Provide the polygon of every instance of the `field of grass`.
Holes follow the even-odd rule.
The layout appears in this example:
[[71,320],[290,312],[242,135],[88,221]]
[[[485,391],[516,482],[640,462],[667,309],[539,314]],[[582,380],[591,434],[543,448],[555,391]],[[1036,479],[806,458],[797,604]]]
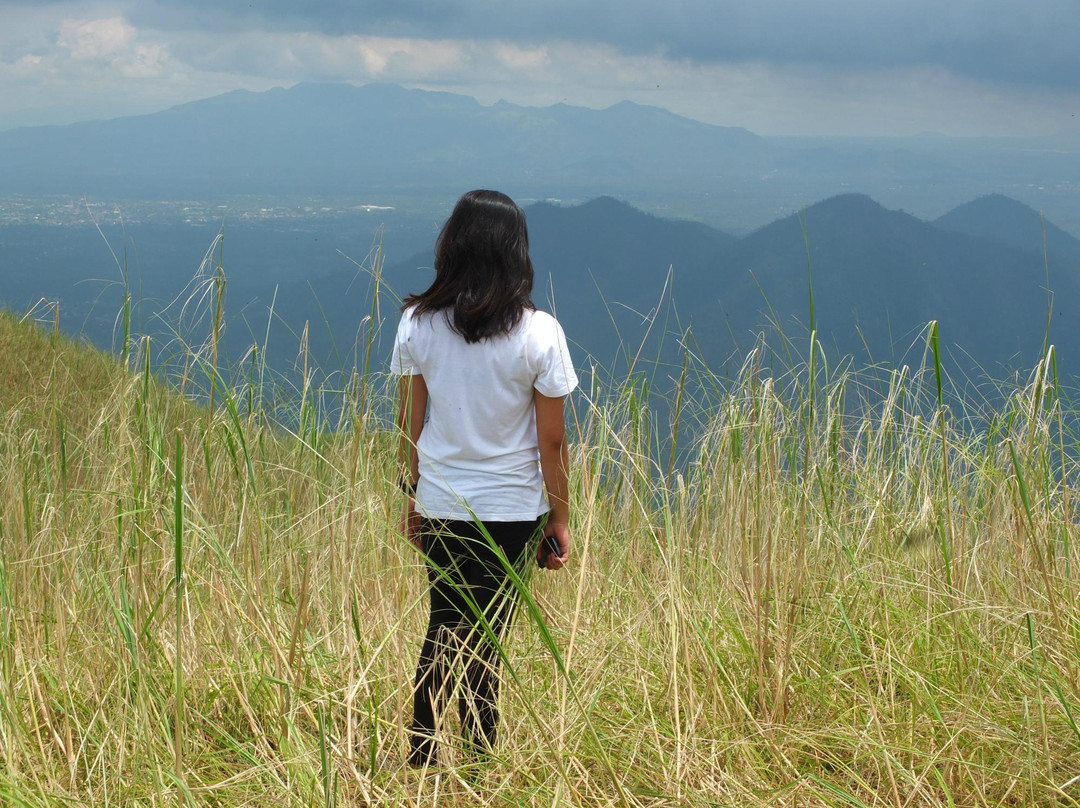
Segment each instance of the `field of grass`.
[[426,617],[422,560],[396,533],[399,506],[392,437],[377,416],[390,385],[376,374],[343,385],[344,428],[323,432],[299,393],[293,429],[268,424],[249,389],[222,390],[213,409],[188,402],[141,369],[139,349],[122,363],[6,315],[0,318],[0,804],[7,806],[801,806],[1080,805],[1080,553],[1077,548],[1077,446],[1049,362],[977,420],[946,405],[934,367],[892,371],[883,388],[813,363],[773,375],[753,354],[735,381],[672,407],[684,432],[692,422],[700,437],[688,465],[652,459],[671,426],[653,426],[632,382],[577,407],[572,420],[573,551],[567,571],[533,573],[527,600],[506,646],[503,731],[493,760],[421,772],[404,765],[413,667]]

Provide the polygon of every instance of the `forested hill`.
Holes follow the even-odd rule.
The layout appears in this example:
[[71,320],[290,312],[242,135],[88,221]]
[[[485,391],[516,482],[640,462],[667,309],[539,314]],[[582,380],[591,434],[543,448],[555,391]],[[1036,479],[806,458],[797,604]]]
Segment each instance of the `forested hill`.
[[[769,310],[788,334],[805,334],[810,318],[809,290],[812,283],[815,324],[821,340],[839,355],[851,354],[863,361],[899,362],[922,349],[917,336],[928,321],[938,320],[944,342],[954,350],[956,362],[967,371],[994,375],[1035,364],[1040,356],[1047,325],[1047,277],[1039,234],[1034,231],[1028,244],[1005,244],[995,238],[955,232],[900,211],[887,210],[864,195],[846,195],[826,200],[741,239],[717,263],[717,275],[727,279],[726,288],[713,292],[714,300],[730,322],[723,332],[744,333],[754,327],[746,313]],[[1063,259],[1053,272],[1054,310],[1049,337],[1067,352],[1071,345],[1080,350],[1080,262]],[[696,295],[698,323],[708,323],[709,306],[704,295]],[[1080,243],[1059,231],[1062,255],[1076,249]],[[721,330],[713,326],[712,339],[721,339]]]
[[1033,209],[1003,194],[991,194],[959,206],[932,223],[939,228],[991,240],[1029,251],[1041,251],[1045,236],[1046,253],[1052,271],[1061,263],[1062,267],[1080,262],[1080,240],[1067,233]]
[[[1011,200],[981,198],[931,223],[886,207],[863,195],[832,197],[740,238],[694,223],[648,215],[608,196],[569,208],[543,202],[527,207],[536,277],[535,300],[558,314],[581,362],[623,370],[634,357],[678,364],[685,346],[698,361],[722,373],[737,366],[761,334],[774,337],[777,329],[804,345],[810,325],[812,287],[814,327],[830,356],[893,364],[917,361],[923,349],[922,329],[936,319],[954,370],[997,377],[1035,366],[1043,350],[1050,302],[1049,339],[1058,346],[1061,371],[1075,377],[1080,338],[1080,241],[1046,221],[1047,265],[1039,213]],[[215,227],[134,225],[102,230],[117,248],[126,244],[137,329],[152,332],[163,347],[205,339],[207,319],[193,316],[210,273],[222,257],[227,284],[225,352],[235,360],[257,345],[282,367],[294,364],[303,331],[313,357],[331,369],[350,367],[361,352],[379,367],[387,354],[401,296],[427,287],[432,275],[432,247],[438,222],[400,223],[382,233],[386,261],[376,282],[371,244],[377,219],[353,217],[297,224],[227,223],[223,248],[203,264]],[[0,302],[20,312],[42,298],[61,301],[62,326],[73,332],[85,330],[99,345],[114,346],[122,291],[113,257],[94,228],[7,227],[0,249]]]
[[[537,300],[545,300],[554,289],[554,306],[581,347],[605,365],[635,353],[648,331],[650,344],[644,355],[674,358],[689,327],[698,356],[714,368],[745,355],[759,334],[773,335],[778,328],[797,340],[806,338],[810,324],[812,287],[814,326],[833,357],[852,355],[861,363],[917,361],[925,345],[919,338],[929,320],[937,320],[956,367],[966,373],[996,376],[1035,365],[1040,358],[1047,327],[1047,274],[1038,230],[1024,245],[1022,222],[1038,221],[1038,214],[1014,201],[1018,223],[1013,243],[953,230],[882,206],[864,195],[850,194],[825,200],[739,239],[696,224],[663,220],[607,198],[569,209],[539,204],[528,209],[538,280]],[[1049,335],[1066,358],[1080,348],[1080,261],[1069,258],[1080,248],[1080,241],[1048,224],[1056,260],[1051,273],[1054,306]],[[978,202],[964,214],[978,223]],[[420,257],[397,267],[401,278]],[[413,276],[416,287],[431,275]]]

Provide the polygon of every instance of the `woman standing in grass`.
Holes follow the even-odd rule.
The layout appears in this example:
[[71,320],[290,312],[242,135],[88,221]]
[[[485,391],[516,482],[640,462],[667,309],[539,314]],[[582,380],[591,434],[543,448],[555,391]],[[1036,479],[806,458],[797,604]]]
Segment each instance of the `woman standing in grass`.
[[[494,745],[498,725],[499,645],[519,599],[509,570],[523,572],[534,552],[540,565],[556,570],[568,561],[570,546],[564,399],[577,385],[562,329],[552,316],[536,310],[531,299],[533,278],[524,213],[510,198],[492,190],[470,191],[459,200],[436,241],[434,282],[425,292],[406,298],[391,361],[392,372],[401,375],[399,417],[402,486],[409,499],[403,529],[426,556],[430,589],[430,618],[416,673],[409,763],[421,767],[436,762],[436,731],[451,690],[457,685],[459,714],[466,747],[482,754]],[[451,669],[460,673],[459,682],[452,682]]]

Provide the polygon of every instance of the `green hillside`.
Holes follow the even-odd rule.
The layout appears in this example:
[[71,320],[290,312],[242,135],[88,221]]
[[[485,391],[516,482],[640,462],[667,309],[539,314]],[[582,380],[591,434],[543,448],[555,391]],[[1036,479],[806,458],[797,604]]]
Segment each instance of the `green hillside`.
[[[493,759],[476,764],[452,754],[445,769],[418,772],[405,766],[405,736],[414,664],[424,622],[424,572],[418,555],[396,532],[399,507],[391,437],[378,418],[388,381],[375,376],[342,386],[343,426],[327,433],[308,414],[310,390],[297,392],[291,427],[272,423],[241,391],[220,391],[215,408],[191,405],[163,384],[123,369],[117,361],[5,315],[0,332],[0,805],[418,806],[1075,805],[1080,801],[1080,602],[1075,443],[1066,426],[1075,415],[1043,381],[1010,391],[1002,411],[981,414],[990,431],[965,433],[961,413],[939,407],[933,367],[895,372],[881,401],[858,378],[810,364],[773,377],[754,353],[731,386],[694,384],[712,397],[672,404],[673,423],[654,424],[637,388],[627,386],[582,404],[572,416],[572,545],[569,570],[533,574],[524,608],[505,645],[504,728]],[[651,452],[661,437],[692,421],[702,425],[696,460],[680,470]]]
[[113,359],[93,348],[76,342],[67,336],[29,325],[11,313],[0,311],[0,409],[8,418],[19,417],[46,425],[50,416],[70,415],[78,418],[102,406],[123,379],[122,369]]

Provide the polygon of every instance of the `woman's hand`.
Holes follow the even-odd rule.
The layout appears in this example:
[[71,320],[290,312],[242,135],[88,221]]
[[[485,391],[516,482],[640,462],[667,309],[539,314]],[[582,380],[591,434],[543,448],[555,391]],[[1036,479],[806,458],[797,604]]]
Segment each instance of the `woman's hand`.
[[[554,570],[562,568],[569,561],[570,541],[569,526],[564,523],[549,522],[544,527],[544,535],[537,552],[537,562],[542,567]],[[558,544],[560,551],[557,555],[553,552],[548,539],[553,538]]]

